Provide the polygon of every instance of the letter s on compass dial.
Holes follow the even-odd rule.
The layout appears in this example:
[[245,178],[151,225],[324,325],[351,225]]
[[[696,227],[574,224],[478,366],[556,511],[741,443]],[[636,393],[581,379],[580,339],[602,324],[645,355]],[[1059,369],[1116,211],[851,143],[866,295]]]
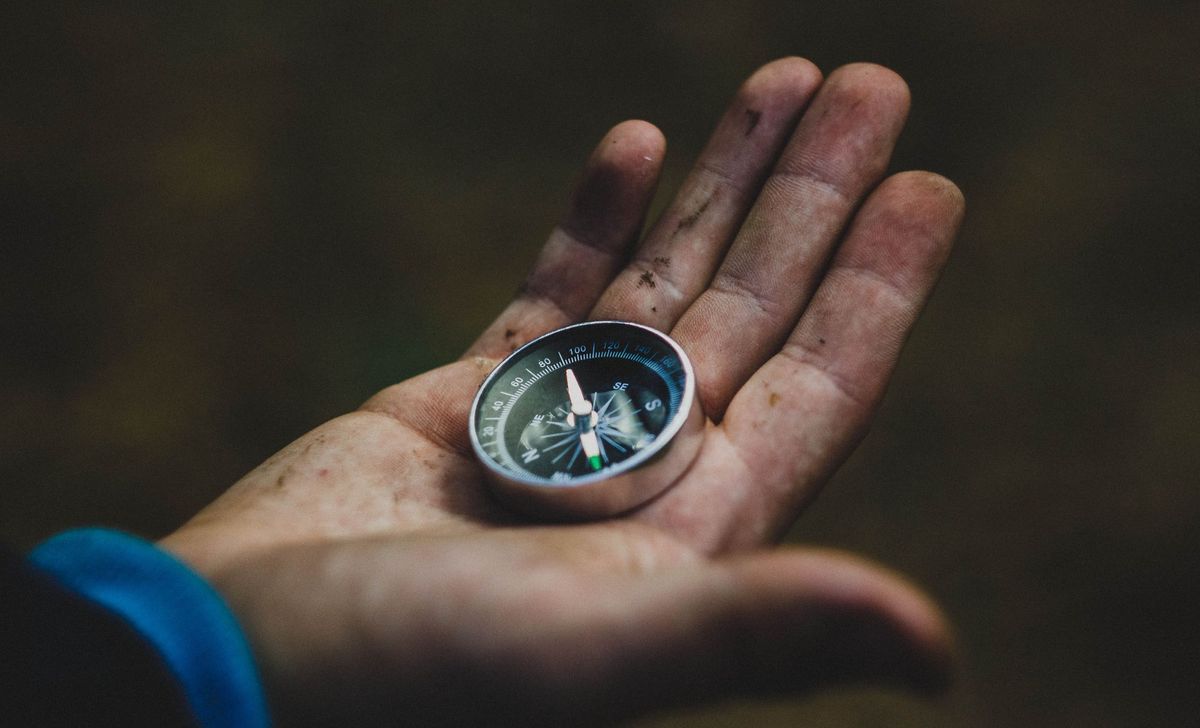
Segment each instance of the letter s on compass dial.
[[632,509],[670,486],[696,457],[703,431],[703,417],[697,400],[691,364],[682,348],[667,335],[639,324],[616,321],[595,321],[564,327],[531,341],[508,356],[484,381],[474,401],[469,426],[472,446],[501,500],[520,510],[544,516],[564,518],[599,518]]

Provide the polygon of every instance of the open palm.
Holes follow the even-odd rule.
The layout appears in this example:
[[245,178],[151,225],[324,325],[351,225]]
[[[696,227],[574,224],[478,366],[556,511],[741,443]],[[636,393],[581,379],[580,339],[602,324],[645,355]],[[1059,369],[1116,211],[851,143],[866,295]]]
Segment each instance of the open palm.
[[[905,338],[945,261],[962,213],[962,197],[951,182],[927,172],[883,176],[910,102],[904,81],[887,69],[865,64],[842,67],[825,79],[809,62],[791,57],[765,66],[744,83],[678,194],[644,239],[634,246],[661,167],[665,143],[657,128],[642,121],[623,122],[608,133],[591,156],[563,222],[553,232],[518,296],[460,360],[379,392],[358,411],[330,421],[284,448],[163,543],[208,576],[230,602],[253,642],[277,717],[286,722],[346,720],[513,723],[601,722],[681,702],[768,691],[802,691],[830,681],[875,678],[928,688],[944,680],[948,650],[945,624],[929,601],[895,577],[846,555],[805,549],[755,550],[776,541],[865,433]],[[692,467],[661,496],[620,518],[584,525],[534,524],[491,498],[467,442],[468,409],[475,389],[501,356],[545,331],[587,318],[631,320],[669,332],[691,355],[707,423],[704,444]]]

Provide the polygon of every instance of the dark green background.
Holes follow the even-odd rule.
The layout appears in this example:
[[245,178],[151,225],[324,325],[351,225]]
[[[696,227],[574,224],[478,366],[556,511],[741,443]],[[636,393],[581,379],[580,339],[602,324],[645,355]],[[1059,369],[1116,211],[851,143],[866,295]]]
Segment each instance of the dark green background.
[[0,84],[0,536],[22,547],[68,525],[101,521],[155,536],[166,532],[291,438],[364,400],[373,390],[456,356],[509,297],[563,204],[569,183],[591,146],[612,123],[635,116],[658,123],[671,143],[664,190],[678,182],[737,82],[761,63],[785,54],[807,55],[827,71],[846,61],[871,60],[895,67],[911,84],[915,105],[894,166],[932,168],[964,187],[969,209],[959,248],[905,355],[874,431],[793,533],[792,540],[860,551],[910,575],[942,601],[959,629],[965,658],[962,680],[945,702],[930,705],[890,693],[859,691],[686,714],[694,724],[1133,726],[1194,724],[1198,711],[1200,334],[1196,193],[1200,6],[1192,3],[1025,2],[986,3],[738,2],[349,5],[345,3],[27,4],[0,19]]

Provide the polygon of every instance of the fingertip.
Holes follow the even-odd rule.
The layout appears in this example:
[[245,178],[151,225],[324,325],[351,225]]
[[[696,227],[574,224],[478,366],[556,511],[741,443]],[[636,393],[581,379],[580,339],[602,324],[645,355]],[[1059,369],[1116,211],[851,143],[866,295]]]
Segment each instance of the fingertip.
[[788,57],[773,61],[761,67],[742,82],[724,116],[712,143],[718,140],[739,145],[746,139],[755,139],[771,148],[780,143],[792,129],[800,115],[810,102],[823,80],[820,70],[811,62],[799,57]]
[[618,137],[636,139],[640,138],[660,142],[664,139],[661,131],[654,123],[641,119],[627,119],[613,126],[606,135],[606,137]]
[[799,56],[790,56],[774,60],[760,67],[744,81],[738,92],[739,98],[748,103],[754,103],[766,98],[781,97],[785,103],[789,101],[793,102],[806,100],[823,81],[823,74],[813,62]]
[[903,249],[894,252],[894,262],[899,268],[923,262],[922,270],[937,270],[942,266],[950,250],[965,213],[965,198],[959,187],[950,180],[936,173],[920,170],[912,170],[894,174],[882,182],[864,208],[869,215],[875,215],[887,227],[903,233],[894,237]]
[[578,239],[588,241],[596,248],[614,252],[623,251],[635,238],[658,181],[665,149],[665,140],[660,130],[651,123],[639,120],[629,120],[616,125],[607,132],[591,154],[575,187],[570,206],[560,227]]
[[801,636],[801,659],[811,659],[816,651],[830,668],[820,680],[829,682],[878,681],[896,683],[925,696],[943,693],[951,683],[957,661],[955,642],[948,619],[932,598],[902,576],[859,557],[838,551],[805,549],[777,552],[740,559],[735,569],[749,599],[757,600],[755,608],[780,619],[780,637],[789,628]]
[[951,683],[957,659],[956,640],[948,617],[931,596],[902,575],[854,555],[829,550],[825,555],[828,560],[824,566],[836,574],[833,578],[842,580],[849,596],[848,603],[857,607],[863,614],[878,615],[901,636],[903,642],[911,651],[898,672],[894,676],[902,679],[912,690],[927,694],[937,694],[945,691]]
[[650,169],[657,170],[661,165],[665,154],[666,138],[658,127],[647,121],[635,119],[621,122],[608,131],[596,148],[595,161],[625,170]]
[[911,91],[906,81],[895,71],[884,66],[868,62],[856,62],[841,66],[832,72],[824,85],[832,90],[854,97],[851,102],[856,105],[869,101],[880,103],[892,110],[907,112],[911,104]]
[[896,186],[939,201],[950,211],[956,211],[959,215],[965,207],[965,196],[957,184],[945,177],[935,172],[924,170],[909,170],[896,173],[887,179],[884,183]]
[[[940,693],[949,687],[957,660],[955,642],[949,620],[933,598],[902,575],[852,554],[830,550],[814,555],[815,561],[808,566],[824,572],[844,606],[865,617],[878,619],[881,626],[898,638],[891,664],[886,656],[878,664],[888,673],[884,677],[895,679],[917,692],[931,695]],[[864,634],[871,635],[877,631],[868,626]]]

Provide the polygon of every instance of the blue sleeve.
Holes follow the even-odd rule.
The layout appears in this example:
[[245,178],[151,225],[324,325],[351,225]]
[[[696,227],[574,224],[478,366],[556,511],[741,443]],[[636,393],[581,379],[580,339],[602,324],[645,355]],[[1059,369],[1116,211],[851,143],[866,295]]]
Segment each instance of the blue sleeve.
[[[248,643],[231,611],[213,588],[185,564],[147,541],[116,531],[92,528],[65,532],[39,545],[28,557],[28,563],[62,588],[115,615],[148,643],[177,682],[192,716],[203,727],[260,728],[270,725],[265,698]],[[60,625],[60,629],[71,630],[73,625]]]

